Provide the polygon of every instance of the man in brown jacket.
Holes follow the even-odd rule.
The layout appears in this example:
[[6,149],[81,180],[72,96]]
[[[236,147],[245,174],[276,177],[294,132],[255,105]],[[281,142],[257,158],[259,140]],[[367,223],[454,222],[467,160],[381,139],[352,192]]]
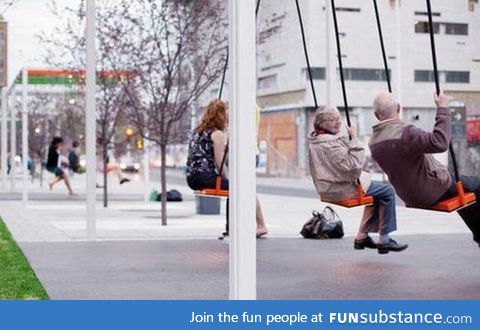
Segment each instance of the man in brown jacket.
[[[354,248],[358,250],[368,248],[378,249],[379,254],[385,254],[391,251],[399,252],[404,250],[409,246],[397,242],[389,237],[390,233],[396,230],[395,192],[392,187],[381,182],[371,181],[368,173],[362,171],[365,155],[365,149],[352,129],[348,129],[348,133],[341,130],[341,119],[339,111],[332,107],[326,107],[315,113],[314,130],[309,137],[309,151],[310,171],[316,188],[322,199],[334,202],[357,197],[356,186],[359,179],[367,195],[371,195],[374,199],[374,205],[366,206],[357,236],[354,242]],[[378,231],[379,235],[378,245],[368,234]]]
[[[435,95],[434,100],[437,106],[437,112],[433,132],[427,132],[402,121],[399,114],[401,107],[394,99],[391,93],[381,92],[376,97],[374,103],[375,116],[380,122],[373,126],[373,133],[369,143],[373,158],[387,174],[399,197],[408,205],[424,208],[431,206],[441,200],[455,196],[454,180],[445,166],[436,160],[432,154],[447,151],[451,137],[451,119],[447,98],[442,92],[439,96]],[[458,212],[473,233],[475,242],[480,243],[480,203],[477,203]],[[480,178],[474,177],[460,176],[466,191],[475,192],[478,201],[480,196]]]

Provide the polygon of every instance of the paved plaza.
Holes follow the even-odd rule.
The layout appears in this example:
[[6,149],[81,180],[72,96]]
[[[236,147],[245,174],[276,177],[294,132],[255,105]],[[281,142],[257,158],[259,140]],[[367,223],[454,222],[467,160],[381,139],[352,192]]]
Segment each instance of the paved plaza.
[[[401,237],[412,246],[404,253],[381,256],[374,251],[355,251],[351,248],[354,240],[350,237],[333,241],[313,241],[300,238],[271,238],[258,240],[257,249],[258,299],[480,299],[480,291],[478,250],[465,234],[449,235],[411,235]],[[228,244],[214,239],[176,239],[170,240],[81,242],[26,243],[22,245],[40,279],[52,299],[228,299]]]
[[[86,241],[85,226],[84,177],[73,177],[73,185],[78,196],[68,197],[61,183],[51,192],[35,183],[31,186],[31,200],[25,205],[17,199],[21,185],[17,182],[17,193],[0,192],[0,215],[27,256],[40,279],[52,299],[228,299],[228,240],[220,241],[215,238],[224,229],[225,205],[219,215],[196,215],[194,196],[186,185],[180,172],[170,171],[168,177],[169,189],[178,189],[184,196],[184,202],[168,204],[168,226],[160,226],[160,203],[143,201],[143,184],[139,176],[132,176],[133,182],[120,186],[113,179],[108,189],[112,192],[110,206],[105,210],[101,203],[101,189],[98,190],[97,227],[97,242]],[[304,240],[298,233],[313,209],[321,210],[325,205],[316,198],[313,185],[308,178],[298,179],[259,178],[257,187],[270,231],[267,238],[257,240],[258,299],[480,299],[480,265],[479,250],[458,215],[432,212],[398,207],[398,230],[393,237],[410,245],[407,251],[397,254],[379,255],[373,250],[354,251],[352,245],[362,210],[335,208],[342,218],[346,236],[340,240]],[[159,184],[154,180],[152,186],[157,189]]]

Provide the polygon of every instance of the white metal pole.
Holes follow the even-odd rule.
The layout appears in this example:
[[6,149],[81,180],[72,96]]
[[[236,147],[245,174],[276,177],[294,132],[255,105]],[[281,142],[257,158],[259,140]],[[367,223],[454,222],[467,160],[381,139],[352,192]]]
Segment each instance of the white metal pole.
[[15,161],[16,153],[16,121],[17,117],[16,110],[16,95],[15,86],[13,86],[12,91],[13,99],[13,103],[11,106],[11,127],[10,134],[11,132],[10,144],[11,142],[10,151],[10,172],[11,184],[10,189],[11,187],[11,192],[15,192],[16,178],[15,179],[16,165]]
[[27,99],[28,77],[28,68],[24,67],[22,73],[22,178],[22,199],[23,203],[27,203],[28,199],[28,160],[29,156],[28,147],[28,118]]
[[326,58],[326,67],[325,71],[326,85],[326,104],[332,106],[336,106],[333,93],[334,93],[334,85],[336,77],[335,66],[334,60],[335,54],[332,53],[333,48],[332,45],[331,11],[332,9],[330,0],[325,0],[325,28],[326,34],[325,38],[326,42],[325,52]]
[[86,104],[85,108],[86,120],[86,188],[87,226],[87,238],[90,240],[95,240],[96,236],[96,168],[95,164],[96,160],[96,106],[95,102],[96,82],[96,63],[95,40],[95,0],[87,0],[86,5]]
[[255,200],[256,196],[255,163],[255,112],[251,111],[255,106],[256,83],[255,76],[255,0],[242,1],[230,0],[229,18],[231,61],[230,65],[232,82],[230,86],[230,148],[230,232],[231,239],[230,248],[230,299],[256,299],[256,251],[255,228]]
[[196,110],[193,106],[191,111],[190,126],[190,132],[191,132],[195,129],[196,123]]
[[56,130],[56,134],[57,136],[61,136],[62,135],[61,131],[62,133],[61,126],[61,118],[59,117],[57,117]]
[[1,153],[1,159],[0,163],[1,169],[1,175],[2,189],[7,189],[7,150],[8,146],[7,123],[7,114],[8,108],[7,104],[8,100],[7,91],[7,87],[3,87],[1,94]]

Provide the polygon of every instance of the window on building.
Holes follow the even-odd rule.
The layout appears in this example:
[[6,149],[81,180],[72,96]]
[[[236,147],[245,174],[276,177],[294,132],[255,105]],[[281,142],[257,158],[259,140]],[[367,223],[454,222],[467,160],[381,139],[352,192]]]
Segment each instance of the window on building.
[[462,23],[445,23],[445,34],[450,35],[468,35],[468,24]]
[[[325,72],[325,68],[321,67],[313,67],[311,68],[312,78],[315,80],[325,80],[326,73]],[[306,78],[308,80],[309,78],[307,68],[303,68],[302,71],[302,76]]]
[[[439,71],[439,77],[440,81],[448,83],[470,83],[470,72],[466,71]],[[434,82],[434,74],[432,70],[415,70],[414,74],[414,78],[415,82]]]
[[445,71],[445,81],[448,83],[469,83],[470,81],[470,72],[466,71]]
[[265,89],[275,87],[277,83],[277,75],[275,74],[276,75],[271,75],[263,77],[258,78],[258,89]]
[[[429,33],[429,26],[428,22],[422,21],[417,21],[415,24],[415,33]],[[437,34],[440,32],[440,23],[436,22],[433,22],[433,25],[434,33]]]
[[271,65],[261,68],[261,71],[267,71],[273,69],[279,68],[284,66],[287,64],[285,63],[281,63],[277,64]]
[[347,12],[359,12],[361,11],[360,8],[341,7],[336,7],[336,11]]
[[[415,11],[415,15],[423,16],[427,16],[428,14],[427,12],[419,11]],[[432,12],[432,16],[440,17],[442,15],[438,12]]]
[[[442,34],[451,35],[468,35],[468,24],[464,23],[447,23],[433,22],[434,33],[439,34],[442,30]],[[415,33],[429,33],[429,26],[428,22],[424,21],[417,21],[415,24]],[[445,29],[439,29],[441,24]]]
[[[386,81],[385,69],[374,69],[352,68],[344,68],[344,74],[345,80],[366,81]],[[389,71],[390,75],[391,73],[390,69]]]
[[429,70],[415,70],[414,75],[414,81],[417,82],[430,82],[434,81],[434,76],[433,71]]

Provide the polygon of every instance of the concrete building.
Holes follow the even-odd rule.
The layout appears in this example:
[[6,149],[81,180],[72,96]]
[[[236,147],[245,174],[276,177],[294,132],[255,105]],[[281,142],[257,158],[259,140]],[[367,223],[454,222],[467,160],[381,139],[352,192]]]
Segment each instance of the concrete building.
[[[305,173],[307,168],[306,137],[312,126],[314,103],[307,76],[299,24],[294,0],[262,0],[257,20],[258,40],[257,74],[258,102],[263,109],[261,119],[259,136],[261,152],[268,161],[265,167],[268,173],[288,175]],[[393,90],[404,107],[403,118],[425,129],[431,129],[434,121],[434,111],[433,94],[435,90],[427,22],[426,5],[424,1],[410,1],[378,0]],[[480,114],[480,13],[479,0],[467,0],[459,1],[437,0],[432,3],[434,26],[441,86],[446,93],[454,97],[451,105],[456,108],[454,137],[461,141],[465,133],[465,115],[474,116]],[[371,109],[372,100],[378,91],[387,89],[373,5],[372,1],[352,0],[337,0],[336,5],[347,92],[352,119],[360,135],[366,140],[371,133],[371,127],[374,122]],[[328,17],[330,27],[327,27],[326,2],[315,0],[299,0],[304,22],[307,42],[319,106],[326,105],[328,97],[339,108],[343,107],[334,39],[332,16]],[[332,73],[331,96],[327,95],[328,86],[326,78],[329,67]],[[327,49],[330,49],[330,60],[327,64]],[[327,44],[327,34],[331,40],[329,48]]]

